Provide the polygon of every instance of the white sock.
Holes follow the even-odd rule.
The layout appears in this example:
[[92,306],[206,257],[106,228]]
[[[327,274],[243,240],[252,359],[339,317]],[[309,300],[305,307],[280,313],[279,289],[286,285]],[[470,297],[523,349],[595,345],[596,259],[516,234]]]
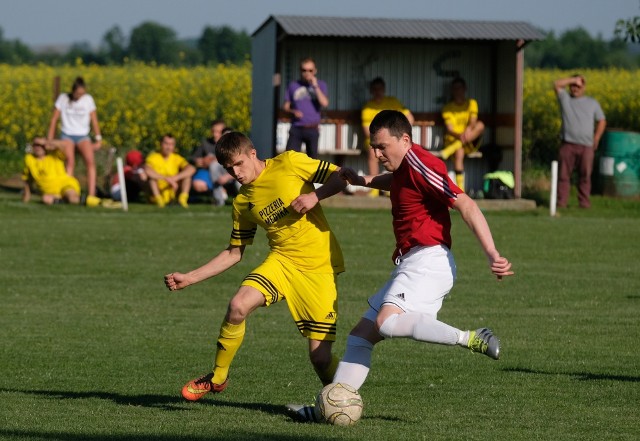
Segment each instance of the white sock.
[[357,336],[349,335],[347,341],[347,347],[344,355],[337,368],[333,381],[336,383],[343,383],[348,384],[356,389],[360,389],[367,377],[370,369],[373,344],[365,339]]
[[394,314],[387,318],[380,328],[380,333],[384,338],[406,337],[425,342],[447,345],[454,345],[459,343],[461,331],[429,315],[413,312],[408,313]]
[[461,331],[460,334],[457,344],[461,346],[466,347],[468,346],[470,333],[469,331]]

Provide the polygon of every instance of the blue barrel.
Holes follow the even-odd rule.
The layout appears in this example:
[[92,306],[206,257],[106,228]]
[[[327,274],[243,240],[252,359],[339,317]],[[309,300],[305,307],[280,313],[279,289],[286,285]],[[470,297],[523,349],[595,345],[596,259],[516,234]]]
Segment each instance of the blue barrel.
[[640,133],[614,130],[607,130],[604,135],[599,150],[599,171],[603,194],[608,196],[627,197],[635,197],[640,196]]

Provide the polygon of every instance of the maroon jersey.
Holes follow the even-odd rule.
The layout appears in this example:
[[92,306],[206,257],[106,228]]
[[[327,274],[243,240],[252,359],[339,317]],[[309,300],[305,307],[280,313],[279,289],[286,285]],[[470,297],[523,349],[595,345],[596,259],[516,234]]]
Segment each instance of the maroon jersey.
[[407,153],[398,169],[393,174],[390,195],[392,205],[393,227],[396,240],[396,248],[393,255],[394,263],[398,256],[407,253],[413,246],[427,246],[444,245],[451,249],[451,222],[449,210],[457,199],[457,195],[464,192],[448,178],[446,164],[417,144],[413,144]]

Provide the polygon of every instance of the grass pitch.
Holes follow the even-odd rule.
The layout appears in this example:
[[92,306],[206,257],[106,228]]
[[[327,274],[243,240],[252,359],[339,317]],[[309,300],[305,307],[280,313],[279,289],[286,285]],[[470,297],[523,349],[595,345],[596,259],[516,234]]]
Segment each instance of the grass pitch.
[[[497,283],[490,275],[482,251],[458,215],[454,213],[454,252],[458,266],[458,280],[439,317],[459,328],[491,327],[502,340],[501,360],[497,361],[457,348],[422,344],[408,340],[386,341],[376,347],[371,375],[360,391],[365,402],[364,419],[351,428],[295,423],[283,412],[286,402],[310,402],[321,387],[307,359],[306,341],[300,337],[283,303],[259,310],[249,319],[244,344],[232,366],[230,387],[222,394],[188,404],[179,397],[182,384],[210,369],[218,329],[228,301],[243,277],[268,253],[263,231],[242,262],[223,275],[173,294],[162,285],[165,272],[187,270],[205,262],[226,245],[230,230],[230,209],[194,206],[189,210],[134,205],[130,212],[67,206],[22,205],[15,194],[0,193],[0,339],[0,440],[155,440],[281,440],[635,440],[640,432],[640,354],[638,350],[640,305],[640,203],[595,199],[593,210],[564,210],[558,218],[550,218],[545,210],[525,213],[486,213],[500,251],[514,262],[516,276]],[[326,209],[330,221],[343,246],[348,270],[339,279],[341,314],[335,351],[342,355],[347,334],[364,310],[367,298],[385,281],[392,268],[390,257],[393,241],[388,211]]]

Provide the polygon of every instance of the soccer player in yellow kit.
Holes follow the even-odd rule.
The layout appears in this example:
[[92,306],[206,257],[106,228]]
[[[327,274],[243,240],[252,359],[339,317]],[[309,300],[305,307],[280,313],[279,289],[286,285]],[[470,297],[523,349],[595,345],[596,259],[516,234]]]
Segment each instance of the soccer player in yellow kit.
[[157,206],[161,208],[177,198],[178,203],[184,208],[188,208],[188,199],[191,186],[191,179],[196,171],[195,167],[189,163],[185,158],[175,152],[176,148],[176,141],[174,136],[170,134],[164,134],[161,139],[160,150],[149,154],[146,159],[145,164],[145,171],[148,177],[149,186],[152,194],[152,200]]
[[[260,160],[249,138],[239,132],[231,132],[221,137],[216,146],[216,158],[242,186],[233,203],[233,225],[229,246],[206,264],[187,273],[174,272],[165,276],[165,283],[171,292],[220,274],[241,260],[246,246],[252,244],[258,225],[266,231],[270,252],[263,263],[246,276],[230,303],[219,333],[213,371],[187,383],[182,390],[183,398],[196,401],[209,392],[221,392],[227,387],[229,367],[243,340],[246,318],[258,307],[265,307],[285,299],[299,332],[308,339],[310,361],[323,384],[330,384],[339,360],[333,355],[331,349],[336,337],[336,324],[338,314],[336,280],[338,274],[344,271],[342,252],[318,202],[343,190],[346,184],[338,175],[339,167],[322,160],[313,159],[302,153],[289,150],[271,159]],[[324,184],[315,190],[314,183]]]
[[445,145],[441,152],[441,157],[446,160],[453,155],[454,170],[458,187],[465,191],[464,166],[464,156],[476,151],[480,146],[480,138],[485,128],[484,124],[478,118],[478,105],[476,99],[466,98],[466,81],[458,76],[451,82],[451,90],[452,100],[443,107],[442,115],[446,128],[446,132],[444,141]]
[[61,200],[74,204],[78,204],[80,200],[80,184],[76,178],[66,173],[64,161],[66,157],[61,150],[59,142],[49,141],[42,137],[35,137],[32,143],[32,152],[26,155],[22,178],[24,183],[22,202],[28,202],[31,198],[31,189],[30,184],[34,183],[42,194],[42,203],[49,205]]

